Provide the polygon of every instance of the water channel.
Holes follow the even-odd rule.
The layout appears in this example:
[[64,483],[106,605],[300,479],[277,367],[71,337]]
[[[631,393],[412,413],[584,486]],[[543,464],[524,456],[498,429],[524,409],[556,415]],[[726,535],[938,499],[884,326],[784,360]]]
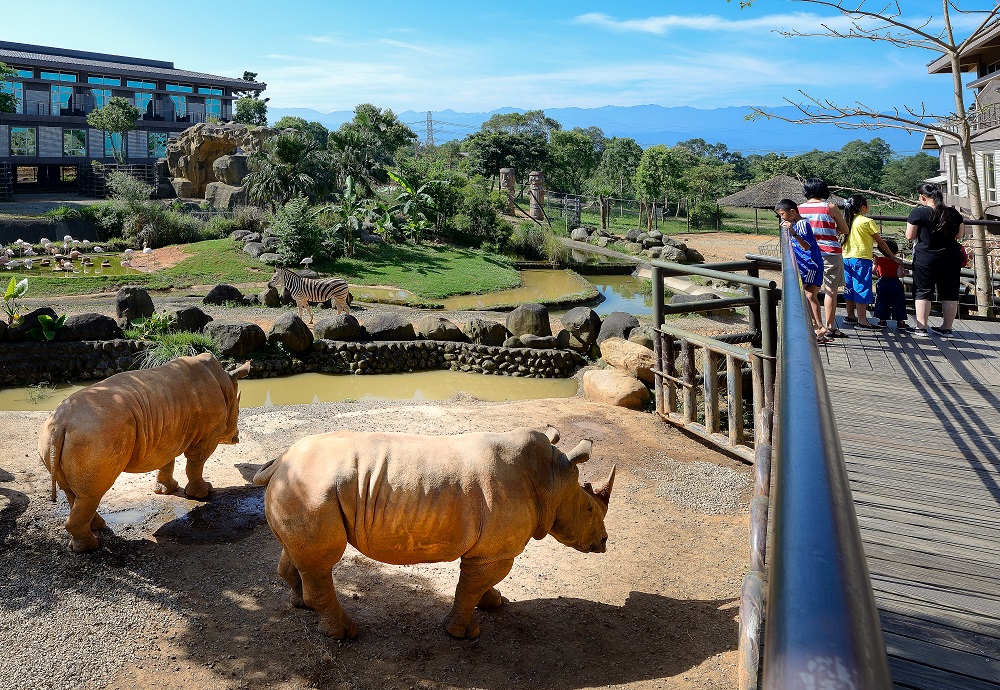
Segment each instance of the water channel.
[[[428,371],[400,374],[366,375],[334,375],[311,373],[281,378],[244,380],[240,382],[241,408],[275,405],[305,404],[315,402],[338,402],[358,400],[443,400],[461,391],[486,401],[506,401],[574,396],[578,389],[577,379],[535,379],[445,371]],[[53,386],[38,386],[0,390],[0,410],[12,411],[53,410],[63,399],[85,386],[77,384],[58,384]]]

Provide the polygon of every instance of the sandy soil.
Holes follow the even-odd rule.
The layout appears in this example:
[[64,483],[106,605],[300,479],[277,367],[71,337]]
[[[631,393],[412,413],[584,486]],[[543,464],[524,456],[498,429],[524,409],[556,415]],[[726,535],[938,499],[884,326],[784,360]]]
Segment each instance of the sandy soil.
[[[152,475],[123,475],[105,498],[101,509],[113,529],[102,531],[102,549],[84,557],[70,554],[62,524],[68,509],[64,496],[49,503],[50,478],[36,456],[37,431],[46,413],[0,413],[0,433],[5,440],[0,462],[0,562],[8,572],[0,577],[0,687],[219,688],[556,688],[732,688],[736,679],[737,601],[746,560],[749,468],[706,449],[649,415],[572,399],[487,404],[466,397],[435,404],[351,403],[248,409],[240,413],[241,444],[219,447],[205,471],[215,491],[207,503],[151,494]],[[373,562],[350,549],[333,572],[344,606],[362,627],[359,639],[337,643],[318,634],[314,613],[291,607],[285,585],[274,573],[279,547],[262,517],[262,489],[247,484],[255,469],[302,435],[341,428],[440,433],[546,425],[558,426],[567,450],[585,436],[595,440],[595,457],[583,467],[584,479],[601,481],[615,462],[619,469],[606,525],[610,536],[608,554],[579,554],[548,538],[530,543],[499,588],[509,602],[495,612],[479,613],[483,633],[476,641],[452,641],[441,628],[458,576],[456,563],[399,567]]]

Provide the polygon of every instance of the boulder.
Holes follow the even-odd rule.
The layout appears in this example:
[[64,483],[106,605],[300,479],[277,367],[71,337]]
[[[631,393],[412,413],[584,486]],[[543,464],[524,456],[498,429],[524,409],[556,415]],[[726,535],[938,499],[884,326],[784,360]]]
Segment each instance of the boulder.
[[705,258],[702,253],[695,249],[689,247],[685,251],[688,263],[705,263]]
[[627,251],[631,253],[640,253],[643,249],[643,245],[638,242],[627,242],[624,246]]
[[642,231],[636,228],[632,228],[625,233],[625,239],[629,242],[637,242]]
[[[686,304],[697,303],[715,300],[720,300],[721,298],[718,294],[707,292],[692,295],[681,293],[674,294],[669,300],[669,304]],[[719,314],[733,311],[730,309],[720,309],[704,312],[705,315]]]
[[571,239],[577,241],[581,241],[585,242],[589,239],[589,234],[585,228],[580,227],[572,230],[571,233]]
[[252,233],[248,230],[242,229],[240,230],[236,230],[230,233],[230,238],[237,242],[246,240],[244,239]]
[[269,286],[259,294],[259,301],[265,306],[271,308],[276,308],[282,303],[281,296],[276,288]]
[[234,286],[226,284],[219,284],[212,288],[203,300],[203,304],[210,305],[223,305],[229,303],[235,303],[244,304],[244,296],[240,290]]
[[125,286],[116,293],[116,313],[119,325],[124,326],[137,320],[153,317],[154,309],[153,302],[147,291],[139,286]]
[[617,369],[625,371],[646,384],[653,385],[655,364],[653,351],[639,344],[618,338],[609,338],[601,343],[600,347],[601,355],[605,363]]
[[627,340],[632,330],[639,327],[639,323],[635,316],[624,312],[613,312],[605,316],[595,342],[599,345],[609,338],[615,337]]
[[259,256],[259,260],[263,263],[270,265],[277,265],[281,263],[282,259],[280,255],[276,253],[263,253]]
[[601,328],[601,320],[599,316],[594,310],[587,307],[576,307],[568,311],[560,318],[561,322],[569,337],[567,347],[582,353],[588,352],[596,340]]
[[247,203],[247,194],[244,187],[228,185],[221,182],[211,182],[206,184],[205,193],[205,198],[208,203],[214,210],[225,211],[231,211],[240,206],[245,206]]
[[651,258],[656,259],[662,257],[663,247],[659,246],[654,246],[643,251],[643,253]]
[[267,334],[267,342],[272,344],[279,343],[292,353],[299,353],[311,348],[314,338],[313,332],[295,312],[286,312],[274,322]]
[[354,315],[345,313],[322,317],[314,322],[313,331],[316,339],[321,339],[341,341],[361,341],[364,337],[364,330]]
[[0,342],[6,340],[7,333],[8,327],[7,323],[4,321],[0,321]]
[[481,345],[494,346],[501,346],[511,335],[510,331],[502,324],[497,322],[479,318],[474,318],[462,325],[461,329],[463,333],[472,343]]
[[553,336],[536,336],[528,334],[518,337],[526,348],[535,349],[553,349],[557,348],[557,338]]
[[384,241],[382,237],[378,235],[374,234],[366,233],[362,233],[359,237],[359,241],[363,244],[379,244]]
[[173,322],[173,328],[178,331],[193,332],[193,333],[202,332],[205,326],[214,319],[198,307],[193,306],[179,309],[170,314]]
[[686,252],[678,248],[671,245],[666,245],[662,247],[662,251],[660,257],[663,261],[678,263],[686,263],[687,259]]
[[215,320],[205,326],[204,333],[214,339],[219,349],[219,354],[223,357],[235,359],[244,359],[252,353],[264,346],[267,340],[266,336],[262,328],[256,324],[242,321],[229,321]]
[[516,336],[511,336],[505,340],[502,344],[503,348],[517,349],[526,347],[520,338]]
[[660,247],[663,245],[662,240],[658,237],[656,238],[650,237],[642,240],[642,245],[644,249],[649,249],[655,247]]
[[399,341],[415,339],[415,332],[413,324],[403,314],[393,312],[375,315],[365,323],[365,329],[370,339],[380,341]]
[[[268,237],[264,237],[261,241],[264,253],[265,252],[273,253],[278,251],[281,241],[278,237],[270,236]],[[307,276],[305,271],[300,271],[300,275],[307,277],[315,277],[313,276]]]
[[650,399],[649,390],[642,383],[632,376],[616,369],[585,371],[583,378],[583,393],[588,400],[599,403],[641,410]]
[[124,334],[115,319],[109,316],[96,313],[84,313],[67,317],[62,328],[56,332],[56,340],[62,341],[109,340],[123,338]]
[[[185,194],[177,193],[182,197],[204,197],[207,183],[227,181],[218,177],[215,162],[221,157],[236,153],[247,154],[260,150],[263,140],[277,133],[275,129],[267,127],[250,128],[241,123],[199,123],[184,130],[178,137],[167,144],[166,163],[176,191],[178,178],[184,181]],[[230,161],[220,165],[221,172],[232,185],[239,176],[238,161]]]
[[600,247],[607,247],[607,246],[611,240],[605,236],[600,236],[597,240],[596,244]]
[[552,335],[549,320],[548,310],[543,304],[530,303],[521,305],[508,314],[506,320],[507,329],[515,336],[529,335],[548,336]]
[[682,251],[686,251],[687,247],[686,243],[677,239],[669,237],[664,237],[663,242],[664,245],[668,245],[676,248]]
[[226,185],[237,186],[242,185],[244,179],[248,173],[247,156],[244,154],[234,154],[230,155],[220,155],[212,164],[213,173],[217,181]]
[[259,258],[264,251],[264,245],[260,242],[248,242],[244,246],[243,250],[245,253],[253,258]]
[[630,342],[638,344],[650,350],[654,350],[654,339],[655,335],[651,326],[643,326],[632,331],[629,336],[628,340]]
[[194,197],[198,190],[194,184],[189,180],[185,178],[171,178],[170,183],[175,196],[181,198],[190,198]]
[[647,232],[648,237],[652,239],[660,239],[664,237],[663,233],[660,231],[655,229]]
[[414,330],[417,338],[429,340],[465,342],[467,339],[458,326],[447,319],[440,317],[430,315],[426,315],[414,322]]
[[53,319],[57,318],[55,311],[49,307],[40,307],[22,315],[21,320],[15,325],[8,326],[6,333],[6,337],[12,341],[19,341],[24,339],[29,331],[40,327],[39,316],[46,315]]
[[246,236],[245,239],[246,242],[261,242],[262,244],[263,239],[261,234],[257,232],[252,232]]

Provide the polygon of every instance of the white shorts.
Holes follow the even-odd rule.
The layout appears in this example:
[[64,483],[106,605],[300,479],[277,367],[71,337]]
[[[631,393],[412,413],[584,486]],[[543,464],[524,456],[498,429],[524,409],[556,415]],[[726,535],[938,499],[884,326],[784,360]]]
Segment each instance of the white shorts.
[[824,293],[835,295],[843,288],[845,283],[843,254],[828,253],[824,252],[822,256],[824,264],[824,269],[822,289]]

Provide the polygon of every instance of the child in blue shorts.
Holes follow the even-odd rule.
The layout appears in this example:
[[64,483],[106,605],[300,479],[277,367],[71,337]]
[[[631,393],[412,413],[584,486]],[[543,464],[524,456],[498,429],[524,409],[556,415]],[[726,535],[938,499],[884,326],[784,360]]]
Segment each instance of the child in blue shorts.
[[788,232],[792,240],[791,245],[809,305],[818,345],[831,342],[821,319],[818,297],[819,289],[823,281],[823,262],[821,252],[810,225],[799,213],[797,204],[789,199],[782,199],[775,205],[775,211],[780,221],[781,228]]

